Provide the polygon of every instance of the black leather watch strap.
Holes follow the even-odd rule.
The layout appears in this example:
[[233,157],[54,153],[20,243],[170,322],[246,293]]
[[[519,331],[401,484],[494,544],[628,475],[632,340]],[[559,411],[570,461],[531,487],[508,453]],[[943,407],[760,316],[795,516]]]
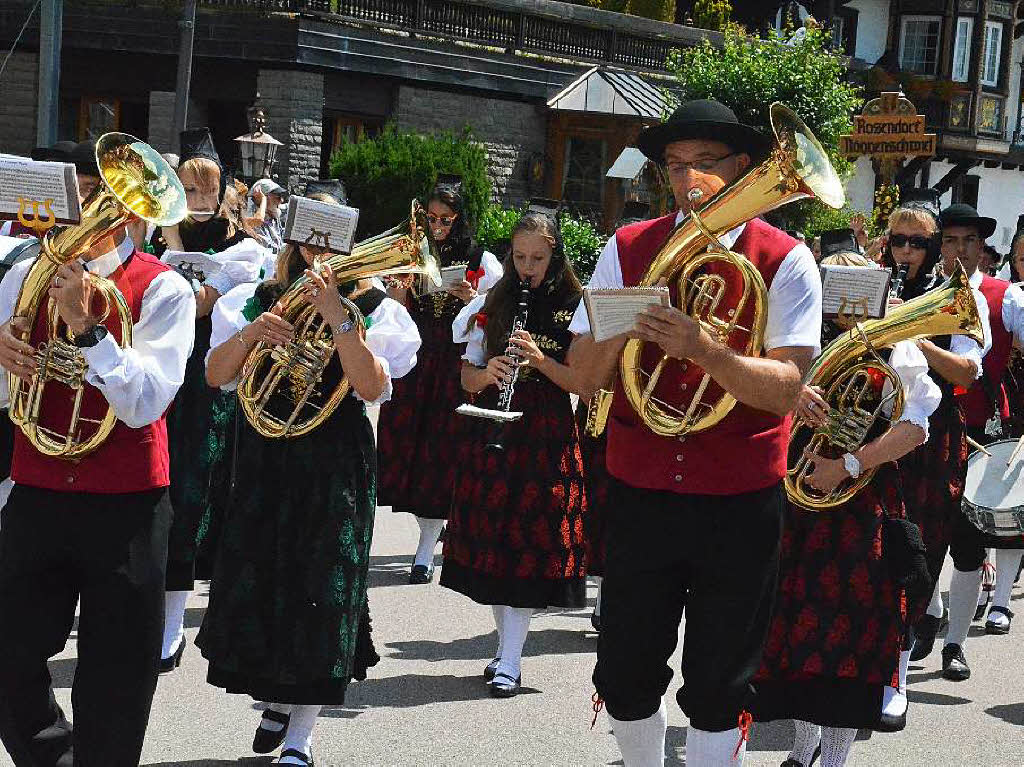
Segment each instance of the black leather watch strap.
[[100,324],[97,324],[81,334],[74,335],[74,345],[79,348],[90,348],[98,344],[108,333],[107,328]]

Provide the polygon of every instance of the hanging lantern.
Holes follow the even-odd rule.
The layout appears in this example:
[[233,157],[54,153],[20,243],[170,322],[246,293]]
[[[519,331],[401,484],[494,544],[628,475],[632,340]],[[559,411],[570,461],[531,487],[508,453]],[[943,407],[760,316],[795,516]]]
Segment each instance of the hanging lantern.
[[245,179],[253,181],[263,178],[270,178],[278,149],[283,144],[264,131],[266,118],[262,107],[255,104],[247,109],[247,116],[250,132],[235,139],[239,146],[241,176]]

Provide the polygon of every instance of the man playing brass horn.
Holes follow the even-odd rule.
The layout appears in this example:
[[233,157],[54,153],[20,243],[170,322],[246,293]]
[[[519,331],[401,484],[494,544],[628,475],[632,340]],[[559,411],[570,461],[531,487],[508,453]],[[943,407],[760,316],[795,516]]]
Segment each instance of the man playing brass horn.
[[[608,427],[607,467],[613,479],[608,521],[607,563],[602,595],[602,626],[594,684],[606,706],[626,767],[662,765],[667,711],[662,698],[673,674],[667,663],[674,649],[683,609],[687,617],[682,662],[683,687],[676,698],[689,719],[687,763],[700,766],[741,764],[751,695],[750,679],[759,664],[776,586],[789,428],[786,416],[796,405],[803,372],[818,351],[821,327],[821,286],[809,248],[758,218],[720,236],[721,243],[751,260],[767,288],[767,317],[761,357],[743,356],[717,340],[683,310],[658,307],[638,316],[631,336],[648,342],[647,349],[682,360],[663,371],[659,391],[675,388],[683,411],[690,399],[681,380],[685,367],[696,364],[739,403],[715,427],[680,438],[656,436],[637,416],[625,398],[617,367],[626,336],[595,343],[584,306],[578,310],[570,329],[577,333],[569,358],[584,394],[617,379]],[[675,225],[689,213],[692,189],[709,199],[766,156],[770,142],[721,103],[708,100],[683,103],[664,124],[643,130],[636,143],[648,158],[666,168],[679,211],[666,217],[624,227],[607,243],[589,287],[609,288],[636,285]],[[681,305],[673,284],[673,308]]]

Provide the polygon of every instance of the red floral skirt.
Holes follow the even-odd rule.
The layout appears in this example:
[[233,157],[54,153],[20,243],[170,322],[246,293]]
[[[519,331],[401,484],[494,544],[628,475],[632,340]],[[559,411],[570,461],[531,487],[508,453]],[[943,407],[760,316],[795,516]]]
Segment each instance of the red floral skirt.
[[605,558],[605,540],[606,518],[610,500],[609,487],[611,479],[607,471],[605,454],[607,442],[606,434],[596,438],[588,435],[585,430],[588,407],[581,399],[576,412],[576,421],[579,434],[587,502],[587,513],[585,519],[585,530],[588,560],[587,575],[602,576],[604,572]]
[[[585,606],[585,577],[587,570],[587,548],[585,526],[587,507],[578,434],[568,395],[533,370],[529,379],[517,383],[512,409],[524,411],[522,420],[502,425],[479,419],[467,419],[471,437],[459,443],[459,469],[444,547],[444,563],[440,583],[480,603],[539,608],[552,606],[573,608]],[[500,435],[504,449],[498,452],[485,447]],[[494,407],[493,395],[479,401],[482,407]]]
[[896,468],[891,464],[881,467],[872,482],[849,503],[829,512],[811,512],[787,503],[782,546],[778,596],[760,668],[753,682],[756,692],[755,720],[800,719],[828,726],[871,728],[877,723],[881,710],[882,687],[896,685],[899,659],[907,627],[907,604],[904,590],[895,580],[883,541],[885,519],[906,517]]

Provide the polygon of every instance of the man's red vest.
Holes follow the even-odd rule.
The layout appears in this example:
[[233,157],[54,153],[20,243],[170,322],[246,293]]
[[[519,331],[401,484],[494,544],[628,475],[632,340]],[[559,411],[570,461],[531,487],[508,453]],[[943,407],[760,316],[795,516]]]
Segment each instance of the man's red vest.
[[1011,283],[984,275],[979,288],[989,307],[989,318],[993,344],[983,360],[983,375],[988,382],[987,390],[981,379],[977,380],[966,393],[958,397],[968,427],[983,427],[997,410],[1003,418],[1009,418],[1009,406],[1002,380],[1008,365],[1012,348],[1012,335],[1003,323],[1002,308],[1005,294]]
[[[614,401],[608,423],[607,466],[611,474],[630,486],[688,494],[733,495],[766,488],[780,481],[785,474],[790,420],[737,403],[728,416],[709,430],[682,438],[656,436],[641,422],[623,392],[621,377],[617,377]],[[628,226],[617,231],[617,244],[624,285],[638,285],[652,258],[675,227],[674,215]],[[732,250],[744,254],[761,273],[768,288],[782,262],[797,244],[796,240],[756,218],[747,224]],[[672,404],[688,403],[704,372],[698,368],[674,363],[666,367],[654,395]],[[652,370],[662,351],[655,344],[644,344],[644,370]],[[706,390],[705,401],[722,389],[713,384]],[[671,287],[673,305],[679,306],[674,283]],[[741,317],[744,324],[750,319]]]
[[[95,451],[79,460],[64,460],[43,455],[34,448],[20,429],[16,429],[11,475],[16,484],[58,491],[106,494],[137,492],[169,486],[169,463],[166,422],[162,415],[157,421],[135,430],[119,420],[107,440]],[[138,323],[144,294],[152,281],[169,268],[153,256],[137,251],[109,277],[124,296],[131,311],[133,323]],[[44,427],[65,433],[71,417],[73,400],[72,390],[60,383],[49,381],[46,385],[41,407],[42,423]],[[100,420],[107,411],[107,401],[98,389],[86,383],[79,418]],[[48,335],[46,312],[40,310],[31,335],[32,346],[38,346]],[[120,324],[115,311],[105,324],[114,340],[120,341]]]

